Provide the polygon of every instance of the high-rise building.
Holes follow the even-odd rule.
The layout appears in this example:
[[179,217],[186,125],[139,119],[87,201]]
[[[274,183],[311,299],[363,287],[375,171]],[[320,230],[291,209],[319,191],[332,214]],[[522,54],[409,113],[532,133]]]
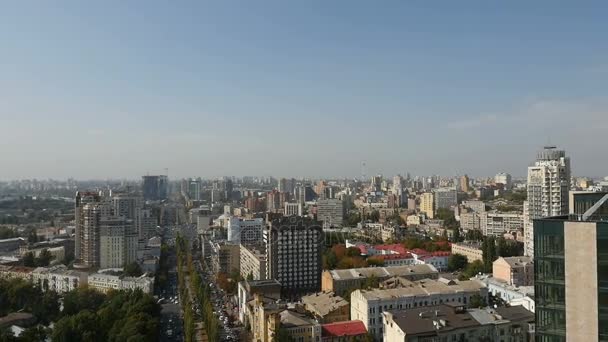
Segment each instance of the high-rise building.
[[439,188],[434,190],[434,207],[436,213],[439,208],[450,209],[458,205],[457,197],[457,192],[455,188]]
[[267,251],[267,275],[269,279],[275,279],[281,283],[284,294],[288,297],[308,293],[318,292],[321,287],[321,274],[322,268],[321,257],[323,252],[324,242],[322,227],[319,222],[309,218],[292,216],[275,219],[264,232],[264,240]]
[[258,244],[262,242],[262,233],[264,226],[264,219],[260,218],[245,219],[240,217],[230,216],[228,219],[228,241],[237,244]]
[[604,341],[608,340],[608,270],[608,193],[591,193],[573,197],[573,214],[533,219],[534,250],[536,341]]
[[164,200],[168,198],[168,179],[166,175],[162,175],[154,176],[147,175],[142,177],[142,189],[144,200],[156,201],[160,200]]
[[106,202],[92,202],[84,205],[81,210],[80,214],[82,218],[82,238],[80,242],[80,257],[78,261],[78,267],[85,268],[92,268],[99,267],[100,263],[100,244],[101,222],[103,218],[111,216],[112,212],[112,208],[110,204]]
[[85,217],[84,208],[87,204],[94,203],[99,203],[101,199],[98,193],[92,192],[82,192],[80,191],[76,193],[75,200],[75,264],[85,268],[90,266],[87,261],[92,259],[89,256],[90,249],[95,247],[95,242],[91,240],[95,239],[94,231],[90,230],[89,220]]
[[188,190],[188,195],[190,199],[196,201],[200,201],[201,199],[201,183],[199,180],[195,179],[191,179],[189,183]]
[[137,246],[138,236],[133,228],[134,222],[122,216],[99,216],[99,268],[120,268],[136,260],[137,258]]
[[426,214],[427,217],[433,219],[434,217],[434,194],[430,192],[426,192],[421,195],[420,202],[420,211]]
[[512,188],[512,178],[510,174],[506,173],[498,173],[497,175],[496,173],[494,180],[495,184],[503,184],[506,190],[508,190]]
[[563,215],[568,213],[568,193],[570,189],[570,178],[571,174],[569,157],[566,157],[564,150],[557,150],[555,146],[546,146],[542,151],[537,154],[537,160],[533,166],[528,167],[527,186],[527,213],[523,214],[528,217],[528,221],[524,223],[524,235],[525,253],[529,256],[533,256],[534,250],[534,228],[532,221],[538,218]]
[[375,192],[381,191],[382,187],[382,183],[383,179],[382,175],[375,175],[377,176],[372,176],[371,181],[371,189],[374,193]]
[[293,203],[285,203],[285,210],[284,215],[287,216],[302,216],[303,214],[303,207],[301,203],[297,202]]
[[469,190],[470,180],[469,178],[466,174],[460,177],[460,191],[465,192],[469,192],[470,188]]
[[342,226],[344,214],[344,208],[342,200],[338,199],[320,199],[317,203],[317,220],[322,221],[325,228],[338,227]]

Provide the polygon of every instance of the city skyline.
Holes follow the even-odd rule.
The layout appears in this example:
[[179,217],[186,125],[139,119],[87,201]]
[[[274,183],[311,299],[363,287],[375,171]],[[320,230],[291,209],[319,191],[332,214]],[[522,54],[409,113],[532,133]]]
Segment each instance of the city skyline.
[[487,176],[503,171],[522,177],[538,149],[549,142],[565,150],[572,157],[573,175],[603,177],[608,165],[602,145],[587,137],[602,134],[608,129],[606,85],[608,45],[602,35],[608,28],[603,16],[608,5],[599,1],[587,6],[556,6],[551,2],[491,5],[481,2],[436,5],[387,2],[383,7],[363,2],[333,3],[316,1],[300,4],[273,2],[255,6],[247,2],[191,3],[182,5],[120,3],[56,5],[16,3],[3,5],[0,27],[5,36],[1,45],[0,150],[3,160],[0,179],[47,178],[105,179],[160,174],[168,167],[174,179],[196,175],[211,177],[223,175],[292,175],[296,177],[357,177],[362,159],[367,162],[367,175],[397,173]]

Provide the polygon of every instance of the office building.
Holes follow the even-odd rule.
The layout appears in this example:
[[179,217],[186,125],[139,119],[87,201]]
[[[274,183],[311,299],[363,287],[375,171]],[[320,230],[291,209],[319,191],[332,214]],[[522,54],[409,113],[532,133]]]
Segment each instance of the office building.
[[414,282],[406,281],[401,281],[401,287],[387,289],[355,290],[351,295],[351,319],[363,321],[369,333],[377,339],[381,339],[383,335],[383,322],[382,313],[386,311],[395,310],[411,309],[448,303],[455,304],[467,305],[474,296],[479,296],[487,302],[488,296],[487,288],[482,282],[475,280],[460,281],[441,278],[437,280],[428,279]]
[[484,212],[479,214],[480,224],[480,228],[484,236],[502,237],[505,233],[513,231],[519,231],[523,230],[524,224],[524,216],[521,214],[512,212],[508,213],[504,213],[492,211],[493,212]]
[[470,181],[469,177],[465,174],[466,175],[461,176],[459,181],[460,191],[465,192],[469,192],[470,188]]
[[266,249],[265,245],[248,245],[240,244],[240,274],[243,279],[262,280],[267,279],[266,272],[267,262]]
[[[608,290],[606,286],[608,279],[608,194],[603,194],[600,200],[581,213],[591,203],[583,196],[576,198],[573,207],[576,211],[572,214],[538,219],[533,220],[534,230],[534,278],[536,306],[536,333],[537,341],[603,341],[608,339]],[[562,209],[556,205],[555,211]]]
[[192,179],[189,181],[188,188],[188,197],[192,200],[196,201],[200,201],[201,199],[201,181],[197,179]]
[[168,195],[168,178],[166,175],[162,175],[152,176],[148,175],[142,177],[142,188],[143,196],[144,200],[149,201],[156,201],[163,200],[167,199]]
[[434,205],[435,213],[438,209],[442,208],[446,209],[450,209],[458,204],[457,199],[457,193],[456,189],[452,188],[440,188],[434,190]]
[[321,277],[322,265],[321,261],[324,245],[323,232],[319,222],[308,218],[292,216],[274,219],[270,224],[264,235],[267,251],[267,277],[280,281],[284,292],[288,296],[295,296],[306,293],[318,292],[321,287]]
[[237,244],[256,244],[262,242],[262,232],[265,225],[264,223],[264,219],[260,218],[247,219],[233,216],[229,216],[227,220],[228,234],[228,241]]
[[506,173],[499,173],[495,175],[494,182],[496,184],[500,184],[504,185],[505,190],[510,190],[512,187],[512,178],[510,174]]
[[343,203],[340,199],[319,199],[317,202],[317,220],[322,222],[324,228],[341,227],[343,223],[344,212],[344,208]]
[[103,269],[108,268],[121,268],[130,263],[136,261],[137,257],[138,237],[137,233],[133,229],[133,221],[128,220],[121,216],[116,216],[108,215],[106,216],[101,216],[97,219],[99,232],[99,250],[98,254],[99,262],[99,267]]
[[286,216],[302,216],[303,214],[303,206],[300,202],[296,202],[294,203],[285,203],[285,207],[284,214]]
[[434,203],[434,194],[430,192],[426,192],[421,195],[420,202],[420,211],[426,214],[427,218],[433,219],[434,217],[435,208]]
[[526,215],[528,219],[524,227],[524,235],[525,253],[529,256],[533,256],[534,248],[534,234],[532,220],[545,217],[564,215],[568,213],[569,206],[568,202],[571,178],[570,159],[566,155],[564,150],[558,150],[553,146],[548,146],[538,153],[536,163],[532,166],[528,167],[527,186],[527,202],[526,207],[527,211]]

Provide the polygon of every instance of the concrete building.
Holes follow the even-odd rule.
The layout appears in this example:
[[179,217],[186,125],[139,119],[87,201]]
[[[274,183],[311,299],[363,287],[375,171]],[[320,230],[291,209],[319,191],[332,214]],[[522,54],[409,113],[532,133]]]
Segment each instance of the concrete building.
[[323,232],[319,222],[308,218],[291,216],[273,220],[265,232],[264,240],[266,244],[267,254],[267,276],[280,282],[286,296],[295,296],[306,293],[317,292],[321,289],[321,275],[322,267],[321,258],[324,246]]
[[534,264],[531,257],[517,256],[515,257],[500,257],[495,261],[493,263],[493,277],[500,280],[504,281],[508,284],[514,286],[532,286],[534,283]]
[[[101,199],[98,193],[92,192],[82,192],[78,191],[75,196],[75,266],[85,267],[94,267],[98,266],[98,253],[99,233],[98,229],[93,218],[94,213],[91,205],[99,203]],[[111,210],[108,206],[108,212]],[[85,206],[87,209],[85,213]]]
[[88,277],[87,273],[68,269],[65,265],[56,265],[58,266],[46,267],[38,267],[32,271],[32,282],[40,287],[44,291],[53,291],[59,293],[65,293],[76,289],[79,287],[87,284]]
[[364,341],[367,335],[367,331],[363,322],[356,320],[352,321],[345,321],[326,324],[321,325],[322,334],[321,341],[324,342],[349,342]]
[[476,260],[483,261],[483,252],[481,248],[481,242],[475,241],[466,241],[458,243],[451,243],[451,250],[452,254],[458,254],[466,256],[469,263],[476,261]]
[[200,201],[201,199],[201,181],[197,179],[191,179],[188,184],[188,197],[192,200],[196,201]]
[[271,300],[279,300],[281,297],[281,284],[277,281],[273,279],[267,280],[257,280],[251,281],[247,280],[239,282],[237,291],[239,314],[239,320],[244,326],[249,316],[249,312],[247,303],[251,301],[254,297],[254,295],[258,294]]
[[316,320],[311,318],[307,315],[294,310],[284,310],[279,313],[280,321],[280,328],[289,336],[291,341],[313,342],[320,341],[321,337],[321,325]]
[[247,219],[233,216],[228,216],[227,220],[228,232],[228,241],[237,244],[243,243],[244,244],[257,244],[262,242],[262,232],[265,226],[264,219],[258,218]]
[[510,190],[512,187],[512,178],[510,174],[506,173],[498,173],[497,175],[496,173],[494,180],[495,184],[503,184],[506,190]]
[[428,218],[433,219],[434,217],[435,208],[434,199],[434,194],[429,192],[422,194],[420,200],[420,211],[424,213],[425,213]]
[[165,175],[158,175],[152,176],[148,175],[142,177],[142,188],[143,196],[144,200],[149,201],[156,201],[163,200],[167,199],[168,195],[168,177]]
[[396,342],[463,341],[520,341],[524,342],[533,341],[534,314],[521,307],[502,308],[492,309],[467,309],[465,305],[455,305],[451,303],[441,305],[398,311],[399,310],[383,312],[384,341]]
[[266,272],[267,262],[266,249],[265,245],[248,245],[240,244],[240,273],[242,278],[247,279],[250,275],[253,280],[262,280],[267,279]]
[[569,204],[568,204],[571,174],[570,165],[570,158],[566,156],[565,151],[561,150],[557,150],[555,146],[548,146],[538,153],[536,163],[532,166],[528,167],[527,186],[527,215],[528,220],[525,224],[524,229],[524,251],[527,256],[533,256],[534,248],[534,236],[532,220],[544,217],[556,216],[568,214]]
[[22,245],[26,245],[27,243],[25,239],[21,237],[16,237],[18,238],[14,238],[4,239],[0,240],[0,254],[9,254],[12,252],[18,252],[20,248]]
[[413,281],[425,279],[438,279],[438,272],[436,268],[431,265],[414,265],[410,266],[373,267],[364,268],[360,268],[337,270],[324,270],[322,276],[322,291],[327,292],[334,292],[339,295],[343,295],[350,290],[361,288],[368,278],[373,277],[379,281],[383,281],[390,278],[398,276]]
[[504,213],[493,211],[491,212],[484,212],[479,214],[480,224],[480,228],[482,231],[484,236],[502,237],[505,233],[513,231],[519,231],[523,229],[524,225],[524,216],[521,214],[512,212]]
[[460,191],[467,193],[470,189],[470,181],[469,177],[465,174],[466,175],[461,176],[459,181]]
[[302,203],[296,202],[294,203],[285,203],[285,208],[284,215],[287,216],[302,216],[303,214],[303,207]]
[[214,273],[224,273],[229,274],[235,271],[240,273],[240,245],[226,242],[224,241],[210,241],[212,251],[211,256],[211,263]]
[[486,207],[485,202],[477,200],[467,200],[469,201],[464,201],[462,202],[462,206],[470,209],[477,213],[481,213],[486,211]]
[[123,217],[113,216],[100,216],[97,220],[99,232],[99,268],[120,268],[128,264],[137,260],[138,236],[133,227],[134,222]]
[[505,303],[512,306],[521,305],[531,312],[535,312],[534,290],[534,286],[516,286],[510,285],[503,280],[495,278],[491,276],[483,275],[478,275],[474,278],[482,282],[487,286],[489,294],[496,298],[500,298]]
[[36,269],[31,267],[17,266],[10,266],[0,265],[0,279],[6,279],[17,278],[25,280],[31,283],[32,279],[32,272]]
[[152,294],[154,287],[154,278],[145,276],[139,277],[121,277],[119,276],[101,273],[90,274],[88,278],[88,283],[89,287],[106,294],[109,290],[133,290],[138,289],[148,294]]
[[319,323],[331,323],[345,321],[349,320],[350,314],[350,307],[348,302],[343,298],[331,292],[321,292],[313,294],[307,296],[303,296],[301,300],[306,310],[312,314]]
[[432,306],[447,303],[467,305],[471,301],[472,297],[478,295],[487,302],[488,296],[487,287],[481,282],[476,280],[458,281],[441,278],[437,280],[430,279],[413,282],[398,288],[385,289],[357,290],[351,293],[351,319],[363,321],[369,333],[377,339],[381,339],[383,335],[383,323],[382,312],[391,310],[414,309],[420,307]]
[[343,223],[344,212],[344,208],[343,203],[340,199],[321,199],[317,201],[317,220],[322,222],[324,228],[341,227]]
[[457,190],[454,188],[439,188],[434,190],[434,208],[436,213],[438,209],[442,208],[446,209],[450,209],[458,204],[457,199]]
[[537,341],[600,341],[608,339],[608,306],[604,298],[608,298],[608,291],[604,285],[608,282],[608,273],[605,268],[608,263],[608,201],[608,194],[606,194],[590,208],[582,214],[577,213],[534,220],[534,255]]
[[479,213],[472,210],[469,210],[465,212],[464,211],[460,213],[460,226],[465,232],[475,230],[481,231],[481,222],[480,215],[485,213]]

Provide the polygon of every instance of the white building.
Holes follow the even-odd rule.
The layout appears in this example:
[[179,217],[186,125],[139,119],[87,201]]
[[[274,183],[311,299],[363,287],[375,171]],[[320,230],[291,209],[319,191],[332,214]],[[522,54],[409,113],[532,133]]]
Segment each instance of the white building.
[[568,205],[571,177],[570,158],[565,156],[565,150],[557,150],[555,146],[546,146],[544,150],[538,153],[536,163],[532,166],[528,167],[527,188],[527,213],[524,214],[528,219],[524,226],[525,252],[526,256],[533,256],[534,252],[534,237],[532,220],[543,217],[556,216],[568,214],[569,204]]
[[522,230],[524,225],[524,218],[522,214],[510,212],[511,213],[489,212],[484,212],[479,215],[480,223],[480,227],[484,236],[489,236],[502,237],[506,233],[511,231]]
[[266,262],[267,260],[265,246],[263,245],[246,245],[240,244],[240,274],[243,279],[247,279],[250,274],[253,280],[262,280],[267,279],[266,274]]
[[133,229],[133,221],[124,219],[124,217],[110,216],[100,218],[99,223],[99,246],[100,268],[120,268],[136,260],[138,247],[138,236]]
[[450,303],[458,303],[466,305],[474,295],[479,295],[487,301],[488,295],[486,286],[481,282],[476,280],[462,281],[448,280],[444,278],[437,280],[423,280],[414,282],[402,281],[406,286],[388,289],[357,290],[351,293],[351,320],[362,320],[369,332],[377,339],[381,339],[383,334],[383,324],[382,313],[387,310],[399,310]]
[[303,210],[302,203],[298,202],[294,202],[296,203],[285,203],[284,214],[286,216],[302,216],[303,214]]
[[244,243],[242,244],[259,243],[262,241],[262,232],[265,225],[264,223],[264,219],[260,218],[247,219],[233,216],[228,216],[227,220],[228,232],[228,241],[234,243]]
[[153,294],[154,278],[145,276],[139,277],[121,277],[119,276],[101,273],[96,273],[88,276],[88,285],[92,288],[104,293],[106,293],[111,290],[130,290],[141,289],[144,293]]
[[56,265],[58,266],[46,267],[37,267],[32,273],[32,279],[33,283],[38,285],[44,291],[51,290],[60,293],[65,293],[77,289],[79,286],[86,285],[88,276],[86,272],[82,272],[73,270],[68,270],[65,265]]
[[512,178],[510,174],[506,173],[502,172],[504,173],[499,173],[495,175],[494,182],[497,184],[503,184],[507,190],[512,188]]

